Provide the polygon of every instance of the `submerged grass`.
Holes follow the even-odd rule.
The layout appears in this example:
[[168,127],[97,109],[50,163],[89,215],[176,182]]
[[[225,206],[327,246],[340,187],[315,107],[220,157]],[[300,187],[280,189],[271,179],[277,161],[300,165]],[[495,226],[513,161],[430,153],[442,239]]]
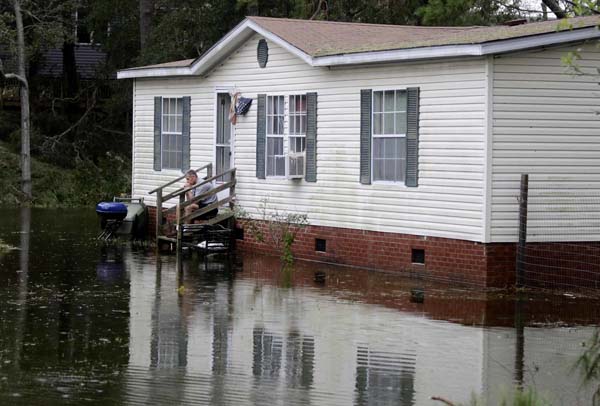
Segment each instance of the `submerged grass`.
[[[76,207],[92,205],[102,200],[112,199],[113,196],[128,192],[130,187],[130,164],[119,156],[107,155],[104,159],[96,163],[82,161],[76,164],[74,169],[65,169],[33,159],[31,163],[33,196],[32,205],[42,207]],[[21,203],[22,197],[20,190],[20,157],[4,144],[0,143],[0,171],[3,175],[0,179],[0,206],[16,206]]]
[[9,251],[15,248],[5,243],[0,239],[0,255],[4,254]]

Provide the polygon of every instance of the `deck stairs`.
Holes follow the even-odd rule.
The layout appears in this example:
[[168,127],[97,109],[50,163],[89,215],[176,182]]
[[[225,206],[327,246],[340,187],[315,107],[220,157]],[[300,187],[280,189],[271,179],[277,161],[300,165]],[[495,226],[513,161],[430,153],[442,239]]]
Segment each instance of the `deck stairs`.
[[[219,224],[232,230],[234,226],[234,211],[236,176],[236,169],[232,168],[219,174],[213,176],[213,165],[211,163],[196,169],[199,179],[205,178],[203,181],[191,187],[180,187],[170,193],[166,193],[166,189],[183,180],[185,175],[172,180],[149,192],[149,194],[156,194],[156,242],[159,247],[163,243],[175,244],[179,251],[186,244],[185,239],[190,235],[184,235],[184,231],[188,233],[201,230],[203,225],[210,226]],[[213,195],[221,196],[226,195],[215,203],[195,211],[189,215],[185,215],[185,207]],[[216,187],[206,193],[195,197],[191,200],[186,200],[186,193],[206,183],[223,180]],[[197,218],[215,209],[219,207],[219,214],[215,217],[204,221]],[[193,223],[195,227],[184,227]]]

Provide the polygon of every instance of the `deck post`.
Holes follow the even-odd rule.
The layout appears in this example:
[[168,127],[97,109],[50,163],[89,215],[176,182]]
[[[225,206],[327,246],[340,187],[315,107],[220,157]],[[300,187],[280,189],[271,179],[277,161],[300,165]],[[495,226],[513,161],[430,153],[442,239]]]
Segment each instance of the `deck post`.
[[527,231],[528,192],[528,174],[522,174],[520,184],[519,207],[519,222],[518,241],[516,257],[516,287],[524,287],[525,259],[525,254]]
[[236,176],[236,169],[234,168],[231,173],[231,180],[233,183],[231,187],[230,186],[230,191],[229,196],[232,198],[229,203],[229,206],[232,212],[233,212],[235,206],[235,202],[234,200],[235,196]]
[[212,163],[210,163],[209,165],[208,163],[207,170],[207,177],[210,178],[213,176]]
[[163,218],[162,209],[162,188],[157,190],[156,205],[156,224],[155,228],[156,236],[156,241],[158,245],[160,235],[161,235],[162,222]]
[[181,215],[181,206],[184,201],[184,195],[182,195],[181,194],[179,203],[177,204],[176,213],[176,248],[178,253],[181,249],[182,238]]

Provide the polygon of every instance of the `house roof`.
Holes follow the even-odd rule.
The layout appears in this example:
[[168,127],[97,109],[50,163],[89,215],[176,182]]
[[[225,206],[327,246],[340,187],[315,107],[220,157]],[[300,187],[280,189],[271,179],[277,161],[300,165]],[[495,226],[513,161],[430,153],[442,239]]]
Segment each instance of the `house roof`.
[[197,59],[195,58],[191,58],[193,59],[189,59],[173,61],[164,63],[149,65],[139,67],[129,68],[132,69],[140,69],[161,68],[168,68],[173,67],[171,68],[182,67],[187,67],[191,65]]
[[[488,42],[556,32],[560,29],[557,20],[530,23],[512,26],[499,26],[441,27],[407,26],[301,20],[260,17],[246,17],[250,20],[311,56],[316,57],[344,54],[448,45],[479,44]],[[600,24],[600,16],[587,16],[570,19],[568,24],[560,27],[564,30],[592,27]]]
[[175,61],[164,64],[139,67],[118,71],[118,78],[131,78],[200,75],[207,73],[256,33],[289,51],[311,66],[333,66],[454,57],[480,56],[571,42],[600,37],[600,15],[555,20],[511,26],[471,27],[425,27],[283,19],[263,17],[248,17],[226,35],[202,56],[194,60]]
[[[106,63],[107,54],[98,47],[91,45],[85,45],[77,44],[74,49],[74,57],[78,75],[81,80],[90,80],[95,78],[98,70]],[[56,48],[45,51],[43,57],[43,61],[39,69],[38,74],[42,76],[53,77],[57,78],[62,77],[64,73],[63,62],[63,50]]]

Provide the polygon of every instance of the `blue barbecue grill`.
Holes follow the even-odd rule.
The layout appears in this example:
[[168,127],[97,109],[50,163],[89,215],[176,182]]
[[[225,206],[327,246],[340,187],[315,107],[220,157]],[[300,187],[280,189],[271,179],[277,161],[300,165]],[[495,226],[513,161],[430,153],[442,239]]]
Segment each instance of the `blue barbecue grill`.
[[103,240],[108,240],[117,236],[128,236],[133,239],[143,239],[146,233],[147,217],[147,209],[143,202],[143,199],[121,198],[115,197],[112,202],[101,202],[97,204],[96,211],[100,219],[101,232],[97,238]]

